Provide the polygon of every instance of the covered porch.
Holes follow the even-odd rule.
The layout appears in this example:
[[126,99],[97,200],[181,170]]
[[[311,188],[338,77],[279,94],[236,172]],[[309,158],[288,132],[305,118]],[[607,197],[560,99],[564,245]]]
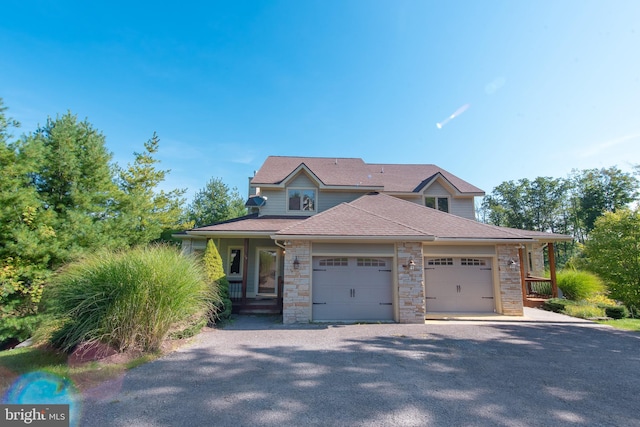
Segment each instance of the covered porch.
[[[524,307],[529,307],[534,308],[542,306],[546,300],[558,297],[558,291],[556,275],[556,267],[554,242],[548,242],[544,245],[526,245],[519,248],[519,261],[523,300]],[[547,250],[549,273],[549,277],[544,277],[544,252],[545,247]]]
[[213,241],[219,253],[229,285],[229,295],[232,302],[232,313],[281,314],[283,305],[284,247],[269,236],[275,232],[301,220],[299,217],[268,216],[259,217],[256,213],[243,217],[187,231],[181,235],[183,252],[190,253],[203,254],[208,241]]

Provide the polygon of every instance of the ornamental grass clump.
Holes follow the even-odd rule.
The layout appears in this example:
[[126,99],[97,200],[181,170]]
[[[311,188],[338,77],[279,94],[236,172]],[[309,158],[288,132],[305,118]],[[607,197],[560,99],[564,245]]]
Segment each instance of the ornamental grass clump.
[[52,343],[67,352],[79,343],[99,341],[119,350],[140,349],[146,351],[157,351],[171,328],[177,325],[185,328],[200,322],[210,316],[215,302],[219,299],[216,287],[208,281],[199,262],[195,259],[183,256],[174,248],[162,246],[136,248],[118,252],[103,252],[92,255],[69,265],[56,275],[46,292],[47,309],[56,319],[62,319],[63,326],[52,335]]
[[585,300],[589,298],[605,292],[606,288],[604,284],[600,278],[594,274],[590,272],[568,269],[557,272],[557,284],[566,298],[576,301]]

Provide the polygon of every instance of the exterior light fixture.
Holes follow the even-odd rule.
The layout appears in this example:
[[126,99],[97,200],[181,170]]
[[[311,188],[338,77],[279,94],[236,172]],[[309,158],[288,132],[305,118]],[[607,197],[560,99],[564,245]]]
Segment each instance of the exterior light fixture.
[[293,266],[294,270],[299,270],[300,264],[300,263],[297,256],[296,256],[293,262]]
[[507,267],[511,270],[516,270],[518,266],[518,262],[512,258],[507,262]]
[[410,270],[414,270],[416,265],[415,261],[414,260],[411,256],[407,264],[405,265],[403,265],[403,267]]

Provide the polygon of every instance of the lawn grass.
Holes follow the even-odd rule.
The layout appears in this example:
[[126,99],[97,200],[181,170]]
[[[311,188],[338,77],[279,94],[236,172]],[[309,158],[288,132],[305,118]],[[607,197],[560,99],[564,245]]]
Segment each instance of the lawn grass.
[[611,326],[617,329],[625,330],[629,331],[640,332],[640,319],[624,318],[625,319],[609,320],[604,320],[598,321],[598,323]]
[[160,353],[149,353],[117,363],[103,363],[99,361],[88,362],[72,366],[67,363],[68,355],[45,348],[29,347],[4,351],[0,352],[0,395],[4,394],[12,383],[21,375],[36,371],[43,371],[54,374],[64,379],[71,380],[79,391],[83,391],[95,386],[104,381],[123,375],[125,371],[153,360],[160,356]]

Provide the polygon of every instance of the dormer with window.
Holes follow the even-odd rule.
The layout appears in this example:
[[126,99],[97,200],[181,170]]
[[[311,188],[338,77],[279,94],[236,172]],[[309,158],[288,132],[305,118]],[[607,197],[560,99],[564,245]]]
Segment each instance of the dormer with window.
[[289,188],[287,190],[287,211],[291,213],[305,212],[312,213],[316,213],[317,207],[317,190],[314,188]]

